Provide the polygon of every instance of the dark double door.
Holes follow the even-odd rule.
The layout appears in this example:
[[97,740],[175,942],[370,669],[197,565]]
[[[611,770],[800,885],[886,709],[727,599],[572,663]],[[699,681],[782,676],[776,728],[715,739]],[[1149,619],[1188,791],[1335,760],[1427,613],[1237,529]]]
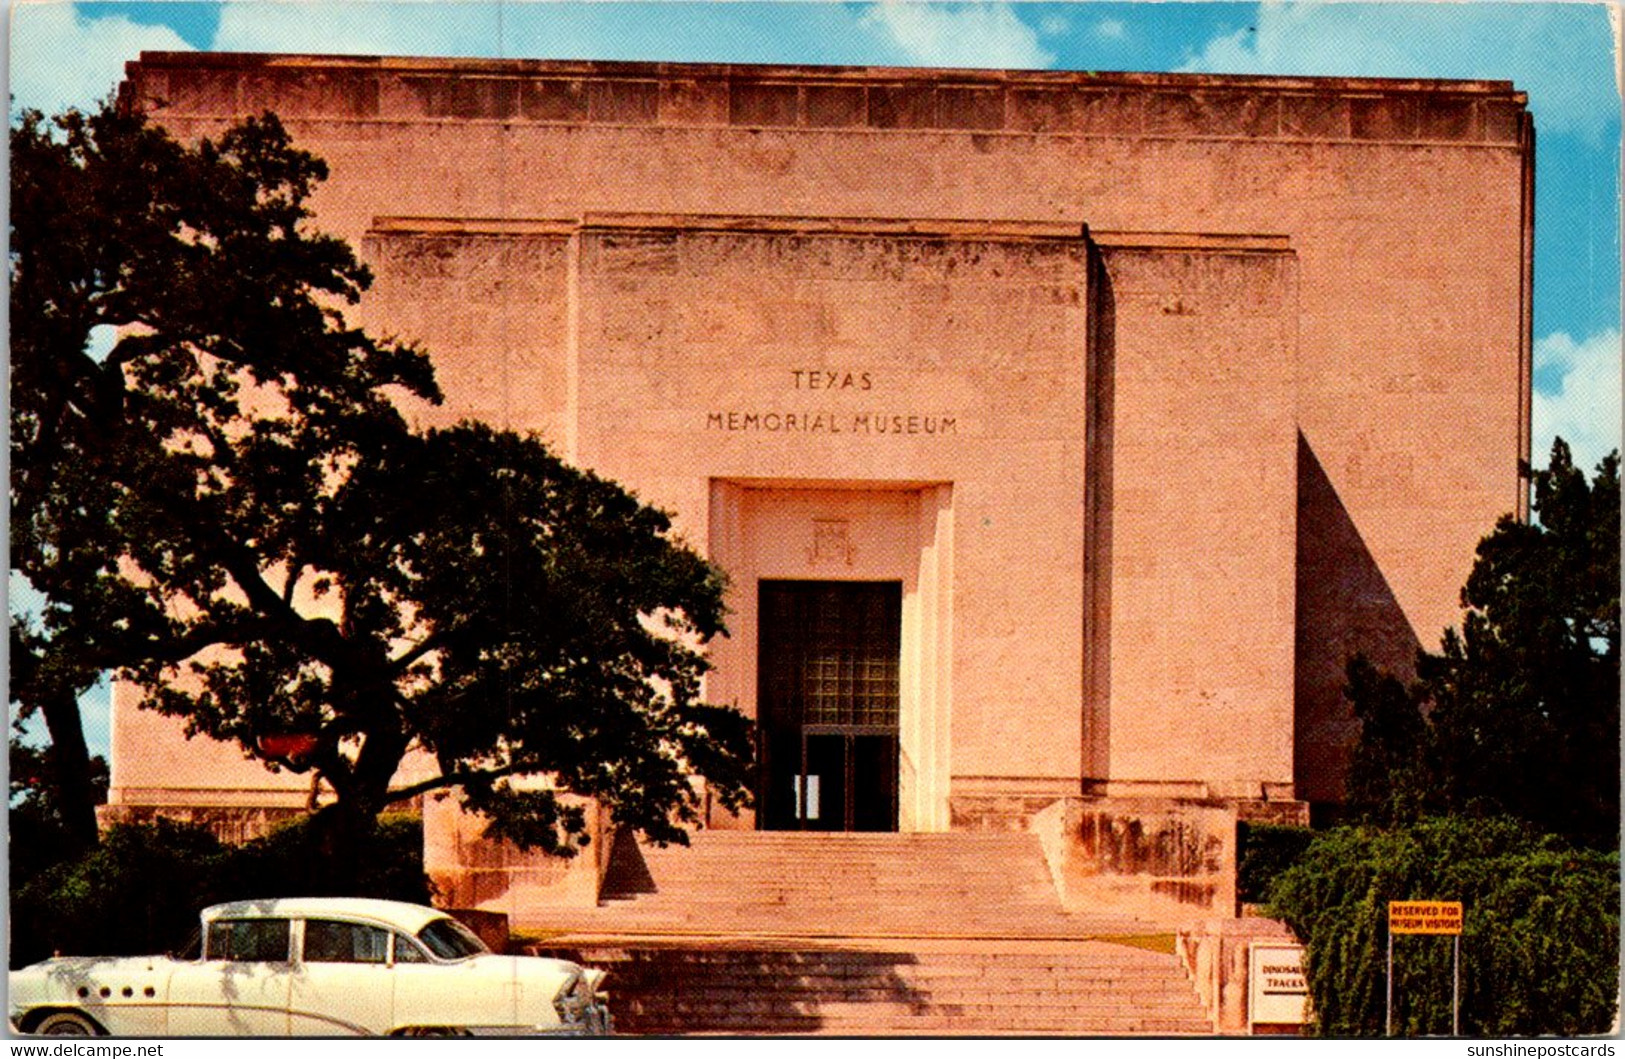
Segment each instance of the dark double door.
[[897,829],[899,674],[901,627],[901,583],[893,582],[764,581],[760,582],[759,696],[761,781],[758,799],[760,827],[773,830],[892,831]]

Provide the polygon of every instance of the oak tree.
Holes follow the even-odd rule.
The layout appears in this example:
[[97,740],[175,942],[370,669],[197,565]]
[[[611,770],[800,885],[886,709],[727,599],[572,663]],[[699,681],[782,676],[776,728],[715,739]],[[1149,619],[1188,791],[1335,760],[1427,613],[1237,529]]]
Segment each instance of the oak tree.
[[[425,352],[351,327],[344,315],[372,278],[343,241],[312,231],[309,198],[327,171],[268,114],[187,146],[137,115],[107,104],[93,113],[24,114],[12,125],[12,568],[45,598],[41,614],[12,619],[12,702],[45,718],[58,771],[57,803],[84,842],[94,841],[93,797],[76,696],[107,670],[142,688],[145,705],[185,719],[188,733],[232,740],[271,767],[317,772],[333,794],[337,835],[363,826],[390,803],[453,789],[504,838],[561,851],[582,840],[584,821],[555,791],[597,796],[625,823],[661,840],[679,839],[698,802],[691,776],[704,776],[725,806],[741,804],[750,743],[743,719],[697,701],[706,640],[723,631],[722,576],[673,537],[668,519],[613,484],[562,464],[536,439],[472,424],[420,432],[399,411],[405,402],[441,399]],[[396,779],[409,754],[419,762],[410,782]]]

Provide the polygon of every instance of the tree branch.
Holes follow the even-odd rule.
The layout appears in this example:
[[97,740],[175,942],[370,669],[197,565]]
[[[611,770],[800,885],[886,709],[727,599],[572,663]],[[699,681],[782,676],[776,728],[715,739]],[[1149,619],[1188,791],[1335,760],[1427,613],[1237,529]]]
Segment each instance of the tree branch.
[[453,634],[454,630],[436,630],[420,643],[402,655],[388,662],[388,667],[391,672],[397,674],[403,671],[416,661],[445,643]]
[[511,764],[497,768],[457,770],[388,792],[385,801],[392,803],[406,800],[436,789],[458,786],[470,780],[501,777],[520,774],[530,771],[523,766]]
[[272,625],[259,615],[192,627],[183,633],[168,639],[148,638],[87,647],[82,657],[85,664],[101,669],[111,669],[150,660],[165,663],[181,662],[210,646],[244,642],[255,638]]

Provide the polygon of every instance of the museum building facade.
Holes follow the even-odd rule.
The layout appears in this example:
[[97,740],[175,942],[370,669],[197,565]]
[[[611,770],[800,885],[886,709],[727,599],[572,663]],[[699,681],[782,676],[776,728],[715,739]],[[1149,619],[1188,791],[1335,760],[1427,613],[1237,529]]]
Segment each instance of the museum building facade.
[[[1354,650],[1401,668],[1452,622],[1476,541],[1502,513],[1523,510],[1528,446],[1533,132],[1523,95],[1506,83],[151,53],[130,64],[121,96],[184,138],[216,133],[234,119],[270,108],[333,172],[314,200],[319,226],[353,244],[378,277],[356,321],[430,349],[447,403],[410,410],[424,424],[474,418],[539,434],[558,451],[672,512],[680,534],[728,573],[731,636],[715,644],[706,695],[758,720],[763,751],[756,812],[708,820],[711,828],[905,831],[1036,830],[1059,881],[1130,875],[1203,907],[1225,904],[1237,819],[1303,819],[1309,802],[1335,801],[1356,725],[1341,694],[1344,661]],[[131,689],[115,688],[111,813],[278,814],[304,804],[306,780],[267,772],[229,747],[185,743],[175,722],[134,708]],[[449,878],[469,846],[454,820],[437,856]],[[569,888],[533,865],[538,902]]]

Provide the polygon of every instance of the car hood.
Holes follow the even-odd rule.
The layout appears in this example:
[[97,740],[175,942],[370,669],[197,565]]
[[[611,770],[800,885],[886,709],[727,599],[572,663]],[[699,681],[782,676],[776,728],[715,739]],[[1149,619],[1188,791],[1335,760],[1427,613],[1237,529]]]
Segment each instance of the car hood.
[[555,958],[483,954],[462,962],[477,968],[482,975],[498,978],[509,978],[521,981],[558,981],[583,973],[583,968],[574,962]]

